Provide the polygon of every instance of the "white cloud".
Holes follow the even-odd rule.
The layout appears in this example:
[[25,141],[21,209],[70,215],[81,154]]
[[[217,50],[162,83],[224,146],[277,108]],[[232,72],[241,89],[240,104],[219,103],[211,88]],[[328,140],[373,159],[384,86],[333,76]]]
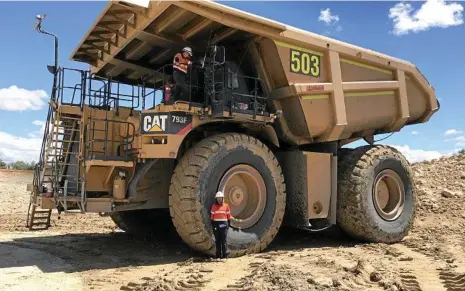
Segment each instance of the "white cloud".
[[455,146],[458,147],[465,147],[465,136],[459,136],[457,137],[452,140],[446,140],[449,141],[456,141],[456,142]]
[[444,155],[437,151],[431,151],[419,149],[412,149],[407,145],[400,146],[396,145],[391,145],[395,148],[401,152],[406,158],[409,162],[413,163],[422,161],[435,159],[439,158]]
[[445,28],[451,26],[455,26],[463,24],[463,18],[462,16],[463,6],[457,3],[452,3],[446,4],[445,0],[428,0],[416,11],[412,15],[413,9],[411,3],[399,3],[397,4],[389,10],[389,18],[393,19],[394,27],[393,33],[396,35],[404,35],[410,32],[416,32],[425,31],[431,28],[438,27]]
[[43,136],[45,129],[45,122],[37,120],[33,121],[32,124],[39,126],[40,126],[40,129],[32,132],[28,134],[29,137],[34,138],[43,137]]
[[462,131],[459,131],[455,129],[450,129],[446,131],[445,130],[444,136],[455,135],[462,133]]
[[34,161],[38,161],[41,147],[42,143],[42,138],[28,138],[18,137],[4,132],[0,132],[0,157],[3,161],[8,162],[13,162],[19,160],[29,162]]
[[36,120],[31,123],[38,126],[42,126],[46,124],[42,121]]
[[[465,147],[465,137],[463,134],[462,136],[458,136],[448,139],[445,140],[445,142],[456,142],[455,145],[457,147]],[[457,135],[459,133],[461,133],[461,131],[457,131]]]
[[417,131],[412,131],[412,135],[417,135],[420,133]]
[[33,91],[16,87],[18,86],[13,85],[8,88],[0,88],[0,110],[14,111],[35,110],[40,110],[46,105],[45,101],[48,97],[48,94],[43,90],[33,90]]
[[[326,25],[334,25],[339,22],[339,16],[337,15],[333,15],[328,7],[325,9],[320,11],[320,14],[318,19],[319,21],[323,21]],[[342,28],[343,27],[339,28],[342,29]]]

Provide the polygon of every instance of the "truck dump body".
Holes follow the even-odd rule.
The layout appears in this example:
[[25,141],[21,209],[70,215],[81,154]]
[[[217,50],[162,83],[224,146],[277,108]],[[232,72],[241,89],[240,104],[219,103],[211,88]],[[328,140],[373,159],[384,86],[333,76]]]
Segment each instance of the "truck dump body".
[[[36,225],[35,208],[106,213],[123,231],[163,235],[164,229],[174,227],[182,240],[195,250],[219,257],[228,256],[218,230],[230,218],[230,227],[240,231],[225,229],[232,257],[262,251],[273,240],[282,224],[318,231],[336,223],[352,237],[375,242],[398,242],[405,236],[414,221],[415,197],[411,170],[407,161],[396,149],[387,146],[373,145],[341,150],[341,146],[360,138],[370,139],[376,134],[396,131],[408,124],[426,122],[438,108],[434,90],[414,65],[394,58],[294,28],[209,1],[150,1],[147,8],[111,1],[74,52],[72,58],[90,64],[90,71],[58,67],[48,67],[55,75],[40,157],[31,188],[30,226]],[[222,198],[230,207],[231,218],[219,217],[212,208],[216,198]],[[69,73],[78,74],[80,82],[68,84],[65,80]],[[175,59],[190,61],[172,64]]]
[[192,46],[195,56],[201,57],[209,45],[219,44],[229,49],[243,52],[242,60],[264,81],[269,98],[269,112],[283,111],[281,117],[276,120],[276,130],[279,138],[288,143],[298,145],[371,136],[375,134],[397,131],[404,126],[427,121],[438,108],[434,90],[425,78],[413,64],[349,44],[308,32],[212,2],[184,1],[169,2],[165,1],[151,1],[147,9],[122,2],[111,1],[73,53],[72,59],[91,64],[91,71],[97,75],[127,83],[137,83],[143,78],[151,75],[162,66],[171,62],[174,55],[185,45]]

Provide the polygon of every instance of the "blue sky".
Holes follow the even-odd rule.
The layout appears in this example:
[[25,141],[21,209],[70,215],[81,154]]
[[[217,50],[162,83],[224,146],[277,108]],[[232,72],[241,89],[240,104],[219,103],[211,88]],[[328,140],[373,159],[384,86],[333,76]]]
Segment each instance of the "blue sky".
[[[436,157],[465,147],[465,113],[465,26],[463,22],[463,4],[436,0],[425,2],[415,1],[408,4],[393,1],[371,2],[231,2],[221,1],[224,4],[306,30],[325,35],[412,62],[418,67],[434,87],[441,103],[441,109],[428,123],[406,127],[382,143],[396,145],[412,160]],[[46,118],[46,95],[51,92],[52,76],[46,71],[46,65],[53,63],[53,39],[33,31],[36,14],[47,13],[44,27],[60,37],[60,65],[87,69],[85,64],[68,61],[71,53],[105,6],[107,2],[0,2],[0,36],[2,40],[0,62],[2,69],[0,73],[0,158],[9,161],[20,159],[28,160],[37,159],[41,138],[41,124]],[[447,129],[451,135],[444,136]]]

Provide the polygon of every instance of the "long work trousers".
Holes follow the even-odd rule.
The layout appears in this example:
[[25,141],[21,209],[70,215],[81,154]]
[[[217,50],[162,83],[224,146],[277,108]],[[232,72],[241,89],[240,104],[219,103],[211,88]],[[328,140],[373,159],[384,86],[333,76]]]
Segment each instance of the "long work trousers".
[[226,258],[229,254],[228,250],[227,249],[227,238],[228,228],[230,228],[226,225],[223,225],[223,227],[220,227],[220,225],[216,225],[218,226],[214,226],[214,232],[216,244],[216,258]]

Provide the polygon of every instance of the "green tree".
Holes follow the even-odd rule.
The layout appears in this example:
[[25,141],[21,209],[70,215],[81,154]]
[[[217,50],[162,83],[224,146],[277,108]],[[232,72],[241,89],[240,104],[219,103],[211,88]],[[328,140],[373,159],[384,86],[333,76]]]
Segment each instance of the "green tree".
[[33,170],[35,165],[35,162],[25,163],[27,162],[21,161],[17,161],[15,162],[10,164],[11,169],[16,170]]
[[4,169],[8,166],[7,165],[4,161],[3,163],[3,160],[0,159],[0,169]]

